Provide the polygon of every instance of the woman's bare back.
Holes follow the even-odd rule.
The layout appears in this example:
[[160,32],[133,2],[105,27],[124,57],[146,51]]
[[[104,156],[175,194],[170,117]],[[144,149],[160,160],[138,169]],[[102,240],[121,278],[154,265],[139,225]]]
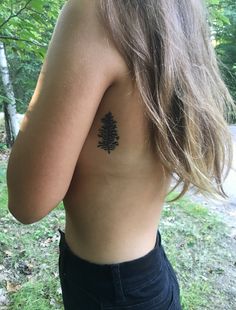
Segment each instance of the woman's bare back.
[[170,177],[164,173],[163,167],[147,145],[148,133],[147,120],[144,116],[144,111],[136,89],[132,90],[131,78],[127,69],[117,82],[110,87],[105,94],[100,104],[92,125],[79,157],[69,189],[63,201],[66,213],[66,226],[65,231],[66,239],[72,251],[79,256],[92,262],[99,263],[115,263],[133,259],[143,256],[154,247],[159,222],[164,199],[169,187]]
[[136,88],[132,92],[132,79],[125,61],[113,44],[97,16],[96,1],[80,1],[70,0],[64,5],[57,22],[35,90],[10,157],[8,168],[9,209],[14,216],[23,223],[28,224],[38,221],[44,217],[63,200],[66,213],[65,237],[72,251],[85,259],[99,263],[109,263],[130,260],[142,256],[154,247],[162,205],[169,183],[169,178],[165,178],[162,167],[148,145],[148,132],[147,119],[144,115],[144,109]]

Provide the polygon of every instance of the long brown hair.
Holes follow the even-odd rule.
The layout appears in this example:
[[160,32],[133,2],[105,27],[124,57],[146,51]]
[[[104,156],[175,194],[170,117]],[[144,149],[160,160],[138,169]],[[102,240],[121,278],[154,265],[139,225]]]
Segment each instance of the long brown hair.
[[229,108],[235,110],[235,106],[227,88],[224,83],[220,73],[214,48],[210,39],[207,10],[202,0],[99,0],[99,15],[116,47],[123,56],[138,88],[145,107],[145,115],[148,120],[150,131],[149,141],[152,148],[167,170],[175,177],[177,182],[171,192],[180,184],[183,183],[182,191],[172,202],[182,197],[192,184],[198,192],[218,199],[228,197],[222,186],[224,168],[226,168],[224,180],[228,174],[232,163],[232,142],[227,123],[227,112]]

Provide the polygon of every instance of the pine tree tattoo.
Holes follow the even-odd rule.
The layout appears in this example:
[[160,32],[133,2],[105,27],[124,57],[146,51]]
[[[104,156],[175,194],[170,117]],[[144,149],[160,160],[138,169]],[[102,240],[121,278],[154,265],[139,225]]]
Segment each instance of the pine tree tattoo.
[[99,132],[98,137],[102,138],[102,141],[99,141],[97,147],[100,147],[105,150],[110,154],[111,150],[114,150],[117,145],[119,145],[118,143],[119,137],[117,134],[117,128],[116,124],[117,122],[115,121],[111,112],[109,112],[101,119],[103,124],[102,128],[99,129]]

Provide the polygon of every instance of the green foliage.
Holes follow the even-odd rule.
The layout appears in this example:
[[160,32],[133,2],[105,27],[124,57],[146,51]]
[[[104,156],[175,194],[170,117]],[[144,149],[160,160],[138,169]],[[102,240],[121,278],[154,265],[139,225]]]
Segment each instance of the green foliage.
[[[38,76],[47,48],[49,42],[59,13],[64,1],[60,0],[53,0],[49,2],[46,2],[42,0],[14,1],[7,0],[5,1],[1,1],[0,8],[0,41],[4,42],[7,56],[10,73],[16,99],[17,107],[17,112],[21,113],[25,113],[28,104],[33,94],[36,84]],[[0,93],[4,95],[4,93],[0,78]],[[5,100],[2,96],[0,99],[0,106]]]
[[[212,31],[215,39],[216,45],[215,49],[217,54],[219,58],[219,63],[223,77],[236,103],[236,4],[235,0],[209,0],[209,10],[211,15],[211,19]],[[231,120],[234,124],[236,121],[236,115],[232,115]]]
[[1,32],[0,39],[5,42],[6,45],[11,47],[23,59],[27,53],[34,53],[34,57],[42,60],[45,54],[49,39],[55,25],[55,21],[64,1],[60,0],[60,1],[53,0],[49,2],[46,2],[42,0],[7,1],[1,2],[0,19],[0,26]]

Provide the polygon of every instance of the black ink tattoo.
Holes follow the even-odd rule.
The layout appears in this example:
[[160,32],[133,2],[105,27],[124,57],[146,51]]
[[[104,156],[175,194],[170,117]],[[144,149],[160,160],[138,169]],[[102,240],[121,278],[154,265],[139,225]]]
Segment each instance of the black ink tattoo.
[[99,132],[98,137],[102,138],[102,141],[99,141],[97,147],[100,147],[105,150],[110,154],[111,150],[114,150],[116,146],[120,145],[118,143],[119,137],[117,134],[117,128],[116,124],[117,122],[115,121],[111,112],[108,112],[101,120],[103,124],[102,128],[99,129]]

